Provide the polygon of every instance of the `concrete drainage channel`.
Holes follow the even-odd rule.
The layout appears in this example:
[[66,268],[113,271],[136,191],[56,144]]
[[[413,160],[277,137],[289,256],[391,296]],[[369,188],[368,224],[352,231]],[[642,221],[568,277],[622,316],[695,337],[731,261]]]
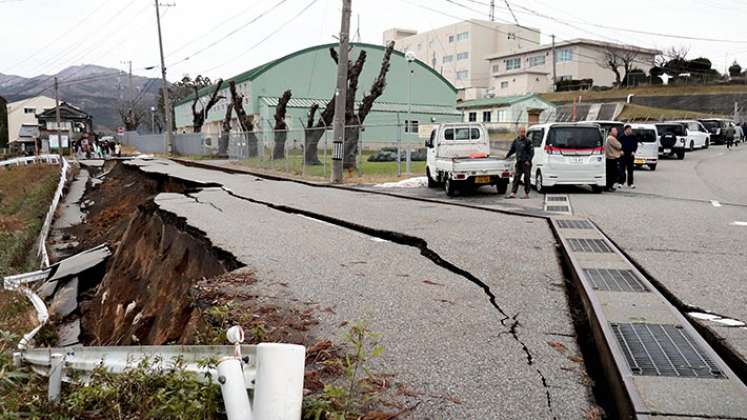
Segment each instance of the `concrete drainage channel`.
[[590,326],[620,417],[643,419],[656,416],[690,418],[747,419],[747,388],[735,373],[687,320],[611,241],[589,219],[562,217],[549,220],[583,303]]

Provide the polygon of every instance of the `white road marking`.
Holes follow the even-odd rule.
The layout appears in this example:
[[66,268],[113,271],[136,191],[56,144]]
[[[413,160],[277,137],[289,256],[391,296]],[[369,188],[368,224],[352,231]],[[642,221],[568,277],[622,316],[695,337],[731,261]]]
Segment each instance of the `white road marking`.
[[731,225],[736,226],[738,226],[747,227],[747,222],[739,221],[735,221],[731,223]]
[[722,207],[721,203],[720,202],[715,200],[711,200],[711,205],[712,203],[713,207]]

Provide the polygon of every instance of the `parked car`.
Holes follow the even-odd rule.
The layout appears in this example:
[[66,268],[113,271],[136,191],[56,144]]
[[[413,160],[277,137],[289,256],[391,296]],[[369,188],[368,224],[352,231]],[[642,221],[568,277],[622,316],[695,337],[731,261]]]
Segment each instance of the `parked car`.
[[432,130],[430,137],[425,144],[427,151],[427,161],[426,172],[429,188],[444,186],[447,196],[454,196],[457,191],[469,189],[484,185],[495,185],[499,194],[506,194],[513,165],[513,161],[500,158],[490,157],[490,144],[487,130],[483,124],[473,123],[447,123],[439,125]]
[[730,138],[734,138],[736,131],[736,125],[733,120],[713,118],[715,119],[703,119],[699,120],[705,127],[709,131],[711,144],[725,144],[726,140]]
[[535,148],[531,178],[531,182],[539,192],[544,192],[546,188],[558,185],[591,185],[593,192],[601,192],[605,184],[605,163],[603,153],[604,140],[599,124],[584,122],[582,123],[556,123],[535,125],[528,129],[527,135]]
[[625,123],[617,121],[608,121],[598,120],[596,121],[586,121],[584,122],[597,124],[602,132],[603,138],[605,141],[608,136],[611,129],[616,127],[618,132],[618,137],[622,135]]
[[635,157],[634,163],[638,169],[645,165],[652,171],[655,171],[658,163],[658,156],[660,144],[659,137],[656,125],[652,124],[630,124],[634,134],[638,140],[638,148]]
[[683,120],[681,121],[670,121],[684,124],[686,129],[687,137],[685,145],[689,152],[695,149],[708,148],[710,145],[710,135],[708,131],[702,123],[696,120]]
[[655,123],[660,142],[659,153],[660,156],[674,157],[675,156],[680,160],[684,159],[686,150],[685,148],[687,137],[687,132],[685,126],[681,123]]

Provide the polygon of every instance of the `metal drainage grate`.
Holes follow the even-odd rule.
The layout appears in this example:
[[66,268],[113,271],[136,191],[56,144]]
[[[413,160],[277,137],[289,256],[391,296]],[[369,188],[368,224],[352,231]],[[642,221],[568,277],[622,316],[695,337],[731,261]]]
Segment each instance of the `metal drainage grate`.
[[551,212],[566,212],[566,213],[570,211],[569,207],[567,206],[548,205],[547,207],[546,205],[546,211]]
[[648,292],[649,290],[639,279],[632,270],[606,269],[584,269],[584,272],[591,283],[593,289],[598,290],[618,292]]
[[568,198],[565,196],[547,196],[546,199],[546,201],[558,201],[556,202],[564,201],[568,201]]
[[634,375],[697,378],[725,378],[724,374],[693,340],[681,326],[663,324],[629,323],[613,324],[611,326],[624,353],[629,366]]
[[567,239],[570,245],[573,252],[582,252],[605,253],[612,253],[613,251],[610,247],[604,240],[600,239],[577,239]]
[[559,228],[566,229],[592,229],[593,225],[587,220],[576,220],[564,219],[560,219],[556,221],[559,227]]

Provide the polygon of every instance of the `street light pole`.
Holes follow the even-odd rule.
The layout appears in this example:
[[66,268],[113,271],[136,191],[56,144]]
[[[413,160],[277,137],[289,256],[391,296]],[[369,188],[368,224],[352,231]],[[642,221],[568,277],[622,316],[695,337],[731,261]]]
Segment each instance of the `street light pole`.
[[335,102],[334,125],[333,132],[332,183],[342,183],[343,167],[344,143],[346,102],[347,94],[348,63],[349,53],[349,35],[351,8],[351,0],[343,0],[338,60],[336,97]]
[[[411,98],[412,94],[412,83],[413,69],[412,64],[416,58],[415,52],[409,51],[405,54],[408,65],[408,106],[406,126],[406,133],[411,134],[405,137],[409,140],[409,139],[412,134],[412,129],[414,126],[412,119],[412,102]],[[411,151],[410,144],[409,141],[406,145],[406,174],[409,178],[411,174]]]
[[162,93],[164,101],[165,136],[165,151],[169,154],[172,152],[173,142],[172,123],[171,108],[171,103],[169,95],[167,77],[166,79],[167,70],[165,66],[160,18],[159,4],[158,0],[154,0],[156,12],[160,56],[162,77]]

